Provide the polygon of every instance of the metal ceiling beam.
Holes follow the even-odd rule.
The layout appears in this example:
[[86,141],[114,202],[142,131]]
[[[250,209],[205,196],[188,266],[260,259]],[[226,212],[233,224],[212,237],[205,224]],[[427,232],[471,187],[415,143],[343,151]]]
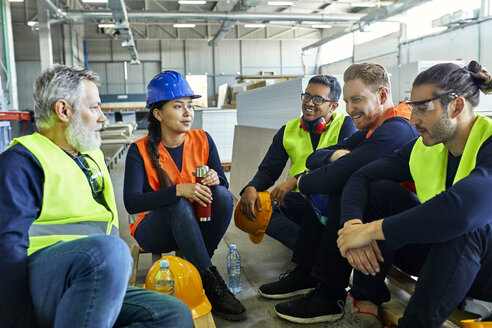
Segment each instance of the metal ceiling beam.
[[[235,25],[237,21],[223,21],[220,29],[209,43],[209,46],[217,46],[219,43],[225,36]],[[246,12],[250,8],[257,6],[262,0],[239,0],[236,4],[232,10],[232,12]]]
[[368,25],[375,22],[383,20],[390,17],[404,12],[412,8],[432,0],[401,0],[396,2],[391,5],[384,7],[377,11],[367,15],[361,18],[359,24],[353,27],[347,31],[337,33],[328,37],[324,38],[317,42],[302,48],[303,51],[318,47],[326,43],[334,40],[340,37],[359,30]]
[[[304,21],[327,22],[359,22],[365,14],[287,14],[283,13],[279,14],[271,13],[242,13],[226,12],[190,13],[176,12],[156,13],[148,12],[146,13],[138,12],[128,13],[128,20],[215,20],[238,21]],[[108,19],[112,18],[111,12],[76,12],[74,11],[66,14],[66,20],[87,19]],[[48,0],[40,0],[43,1],[50,1]]]
[[122,44],[123,47],[127,47],[131,57],[131,64],[138,64],[140,63],[132,32],[128,20],[128,16],[124,0],[109,0],[108,3],[110,8],[112,12],[112,15],[115,21],[115,25],[114,29],[118,31],[123,39]]

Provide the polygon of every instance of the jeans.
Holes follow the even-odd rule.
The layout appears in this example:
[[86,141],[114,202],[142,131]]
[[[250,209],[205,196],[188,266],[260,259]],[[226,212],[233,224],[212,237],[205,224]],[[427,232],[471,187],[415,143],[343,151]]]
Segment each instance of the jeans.
[[177,203],[170,206],[162,207],[149,213],[139,224],[135,233],[135,238],[140,246],[147,251],[158,253],[167,252],[179,249],[185,258],[189,261],[201,272],[212,265],[211,258],[220,241],[228,228],[231,219],[233,206],[232,196],[224,186],[216,186],[211,188],[213,198],[211,212],[211,222],[199,222],[196,217],[194,209],[189,200],[180,197]]
[[67,242],[60,242],[33,253],[28,259],[29,281],[31,295],[36,319],[40,327],[71,328],[85,327],[89,328],[132,327],[193,327],[191,313],[186,304],[175,298],[149,291],[126,286],[131,272],[132,262],[128,247],[125,242],[117,237],[105,235],[96,235]]
[[273,209],[269,224],[266,231],[266,234],[277,240],[290,249],[294,249],[299,232],[301,223],[310,217],[315,215],[311,206],[307,200],[298,192],[290,192],[285,195],[283,203],[281,206],[277,206]]
[[[374,276],[366,276],[358,271],[354,272],[354,286],[352,293],[356,299],[365,300],[370,300],[376,304],[389,300],[390,295],[383,281],[393,262],[407,272],[419,276],[414,293],[410,300],[403,317],[399,321],[399,327],[425,328],[440,327],[443,323],[467,295],[476,298],[488,301],[492,301],[492,282],[489,275],[492,270],[492,227],[490,223],[473,231],[468,232],[444,242],[428,245],[409,245],[397,251],[388,249],[383,241],[379,243],[385,262],[380,264],[381,272]],[[371,183],[365,217],[369,221],[399,213],[419,204],[415,196],[399,185],[391,181],[382,180]]]

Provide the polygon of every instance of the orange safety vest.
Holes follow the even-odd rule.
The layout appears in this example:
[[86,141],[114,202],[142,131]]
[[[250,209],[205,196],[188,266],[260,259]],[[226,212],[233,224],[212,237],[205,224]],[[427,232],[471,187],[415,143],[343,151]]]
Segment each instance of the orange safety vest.
[[[411,112],[406,103],[407,102],[403,102],[395,106],[390,109],[389,110],[385,119],[386,120],[393,117],[401,117],[410,120]],[[374,130],[369,130],[367,134],[366,133],[366,138],[370,137]]]
[[[185,136],[183,148],[182,163],[181,171],[177,168],[172,158],[166,148],[159,142],[159,162],[164,171],[167,173],[174,184],[191,183],[195,183],[196,179],[192,174],[196,169],[197,166],[207,165],[209,156],[209,145],[207,136],[203,130],[198,130],[192,129]],[[153,167],[151,159],[147,149],[147,144],[148,136],[139,139],[135,143],[138,148],[139,152],[143,159],[147,178],[152,189],[156,191],[160,189],[160,187],[157,170]],[[130,224],[130,233],[133,237],[138,225],[147,213],[139,213],[139,217],[136,222]]]
[[[386,120],[393,117],[401,117],[410,120],[411,112],[406,102],[403,102],[395,106],[389,110],[385,119]],[[402,182],[404,183],[400,183],[400,185],[412,192],[416,193],[415,185],[414,182]],[[366,139],[370,137],[374,130],[370,130],[366,135]]]

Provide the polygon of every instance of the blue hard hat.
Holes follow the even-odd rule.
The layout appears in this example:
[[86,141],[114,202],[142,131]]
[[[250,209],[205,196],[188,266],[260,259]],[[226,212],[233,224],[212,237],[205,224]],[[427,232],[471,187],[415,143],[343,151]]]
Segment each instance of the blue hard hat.
[[185,78],[179,73],[175,71],[167,70],[155,76],[149,83],[147,87],[146,100],[147,107],[154,103],[169,100],[186,97],[190,97],[193,99],[202,97],[199,95],[195,95]]

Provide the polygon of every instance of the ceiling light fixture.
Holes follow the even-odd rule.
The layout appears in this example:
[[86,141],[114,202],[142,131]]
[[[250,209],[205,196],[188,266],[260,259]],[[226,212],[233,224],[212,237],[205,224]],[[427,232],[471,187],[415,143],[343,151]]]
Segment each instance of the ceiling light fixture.
[[82,2],[87,3],[108,3],[108,0],[82,0]]
[[293,4],[293,2],[289,1],[269,1],[268,4],[270,6],[292,6]]
[[38,22],[34,21],[28,21],[27,24],[28,26],[32,27],[38,24]]
[[316,24],[312,25],[312,29],[313,28],[325,29],[332,28],[332,25],[326,24]]
[[182,23],[184,24],[173,24],[173,27],[178,28],[193,28],[197,25],[195,24],[188,24]]
[[101,28],[111,28],[115,27],[115,24],[113,23],[102,23],[98,24],[98,27]]
[[204,0],[181,0],[177,2],[182,5],[191,4],[198,4],[196,5],[206,4],[206,1]]
[[9,2],[24,2],[24,0],[9,0]]
[[368,2],[353,2],[349,5],[352,7],[360,7],[371,8],[376,6],[377,5],[376,3]]
[[261,28],[265,27],[265,24],[245,24],[244,27],[247,28]]

